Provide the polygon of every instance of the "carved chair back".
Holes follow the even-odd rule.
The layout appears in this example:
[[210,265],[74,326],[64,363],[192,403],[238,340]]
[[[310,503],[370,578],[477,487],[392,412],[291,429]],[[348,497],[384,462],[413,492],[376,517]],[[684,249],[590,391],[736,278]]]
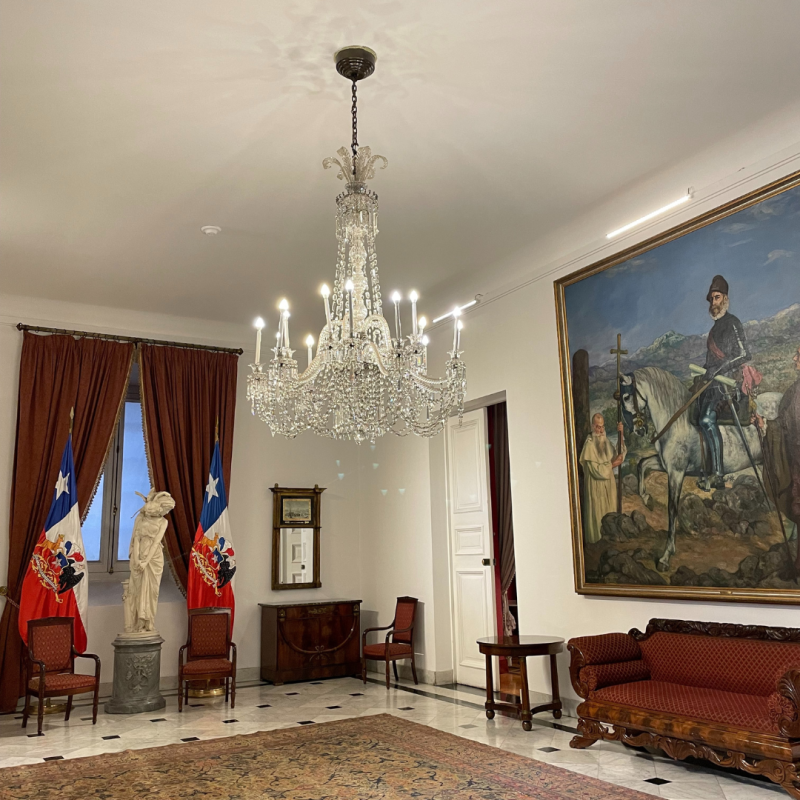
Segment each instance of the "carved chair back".
[[[395,617],[393,625],[394,629],[402,632],[392,634],[392,640],[395,643],[399,643],[413,645],[413,638],[415,621],[418,599],[413,597],[406,596],[397,598]],[[409,628],[409,630],[403,630]]]
[[74,660],[72,652],[74,637],[74,617],[47,617],[28,621],[28,653],[30,659],[44,662],[47,673],[57,673],[74,672]]
[[187,660],[192,660],[216,658],[229,658],[231,640],[230,631],[231,608],[209,607],[189,610],[188,623]]

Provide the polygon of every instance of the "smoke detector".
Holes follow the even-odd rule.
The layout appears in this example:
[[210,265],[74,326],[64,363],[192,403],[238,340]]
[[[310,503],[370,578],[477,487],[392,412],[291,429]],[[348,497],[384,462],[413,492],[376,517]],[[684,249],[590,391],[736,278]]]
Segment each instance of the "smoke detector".
[[202,227],[201,226],[201,231],[208,236],[214,236],[220,233],[222,229],[218,226],[212,225],[207,225]]

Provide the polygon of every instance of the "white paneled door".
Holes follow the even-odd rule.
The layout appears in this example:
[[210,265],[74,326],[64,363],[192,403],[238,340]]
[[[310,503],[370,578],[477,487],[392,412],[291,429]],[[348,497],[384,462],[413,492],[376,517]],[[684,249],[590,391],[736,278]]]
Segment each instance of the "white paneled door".
[[457,417],[449,420],[447,430],[449,507],[454,643],[454,678],[457,683],[486,688],[485,657],[479,653],[476,639],[496,634],[490,495],[486,409],[479,410],[464,414],[461,426]]

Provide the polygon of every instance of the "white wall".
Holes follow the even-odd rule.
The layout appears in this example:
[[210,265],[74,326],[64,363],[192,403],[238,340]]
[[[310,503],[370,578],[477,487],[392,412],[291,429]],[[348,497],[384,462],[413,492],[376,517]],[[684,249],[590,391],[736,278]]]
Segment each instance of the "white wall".
[[[237,642],[239,669],[254,670],[260,665],[260,602],[360,597],[358,485],[358,447],[304,434],[293,441],[271,436],[267,426],[252,416],[245,398],[245,383],[253,353],[246,351],[239,361],[239,377],[229,506],[233,537],[237,553],[235,642]],[[199,320],[0,295],[0,521],[0,577],[7,574],[9,505],[15,438],[19,362],[22,334],[14,328],[17,322],[225,346],[253,348],[248,328]],[[322,589],[271,592],[271,551],[272,495],[269,488],[275,484],[294,487],[323,486],[321,549]],[[101,656],[104,682],[110,682],[113,659],[112,641],[123,624],[119,588],[97,585],[90,595],[88,650]],[[165,573],[156,624],[165,641],[162,650],[162,676],[177,676],[177,650],[185,640],[185,601],[174,588],[165,584],[171,579]]]
[[[431,504],[428,441],[415,437],[399,438],[389,435],[373,445],[365,444],[360,445],[359,464],[361,479],[360,524],[361,534],[361,583],[364,601],[365,614],[363,627],[384,626],[391,623],[398,596],[409,595],[419,598],[415,635],[416,669],[434,673],[437,668],[436,660],[431,523]],[[383,642],[385,633],[370,634],[369,644]]]

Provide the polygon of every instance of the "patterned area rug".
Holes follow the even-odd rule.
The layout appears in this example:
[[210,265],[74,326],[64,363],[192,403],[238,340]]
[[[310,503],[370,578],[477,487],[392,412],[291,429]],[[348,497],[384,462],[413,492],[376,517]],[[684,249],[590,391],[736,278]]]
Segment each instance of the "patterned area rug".
[[206,798],[217,800],[251,800],[267,798],[294,800],[486,800],[651,800],[646,795],[385,714],[294,728],[10,768],[0,770],[0,797],[4,800],[115,800]]

